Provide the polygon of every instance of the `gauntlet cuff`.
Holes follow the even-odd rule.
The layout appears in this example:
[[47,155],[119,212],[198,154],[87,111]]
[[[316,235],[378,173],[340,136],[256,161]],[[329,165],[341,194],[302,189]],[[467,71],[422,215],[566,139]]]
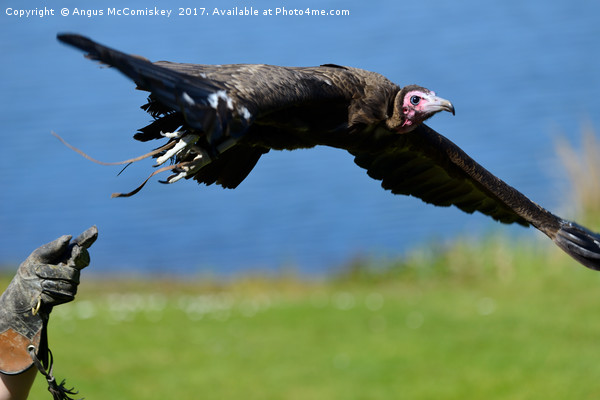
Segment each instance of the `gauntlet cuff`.
[[29,345],[39,349],[40,341],[42,332],[42,328],[30,339],[11,328],[9,328],[0,334],[0,353],[2,356],[0,359],[0,372],[7,374],[18,374],[23,372],[33,365],[33,361],[28,350]]

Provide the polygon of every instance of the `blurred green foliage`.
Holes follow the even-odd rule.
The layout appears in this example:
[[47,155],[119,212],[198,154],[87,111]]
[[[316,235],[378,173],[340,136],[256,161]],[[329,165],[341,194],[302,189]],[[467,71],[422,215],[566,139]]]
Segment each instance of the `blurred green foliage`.
[[[417,251],[399,262],[357,262],[335,276],[321,281],[309,281],[287,275],[279,277],[244,277],[225,282],[201,280],[183,282],[160,280],[83,279],[77,301],[55,308],[50,325],[50,342],[56,358],[55,371],[58,379],[67,378],[87,399],[149,399],[184,398],[231,399],[308,399],[335,398],[360,399],[456,399],[475,398],[498,399],[591,399],[600,397],[600,345],[600,319],[596,318],[600,295],[600,274],[586,269],[564,255],[548,241],[521,244],[498,236],[475,243],[463,240],[445,249]],[[43,379],[37,379],[31,398],[48,398]]]

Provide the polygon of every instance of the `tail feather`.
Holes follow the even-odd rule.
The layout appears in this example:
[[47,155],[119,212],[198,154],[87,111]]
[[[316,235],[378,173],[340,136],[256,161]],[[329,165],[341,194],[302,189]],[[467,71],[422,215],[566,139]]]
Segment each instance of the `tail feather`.
[[255,166],[263,154],[267,153],[270,149],[259,147],[253,147],[239,144],[229,149],[220,155],[220,157],[214,160],[195,174],[194,179],[200,183],[208,185],[216,183],[225,188],[234,189],[245,179]]
[[156,119],[151,123],[144,127],[139,129],[137,133],[134,135],[134,139],[144,142],[151,140],[164,138],[164,133],[171,132],[175,132],[182,124],[183,118],[180,113],[176,112]]
[[592,232],[585,228],[573,222],[569,221],[561,220],[560,224],[561,226],[553,240],[560,248],[580,263],[589,268],[595,270],[600,270],[600,235]]

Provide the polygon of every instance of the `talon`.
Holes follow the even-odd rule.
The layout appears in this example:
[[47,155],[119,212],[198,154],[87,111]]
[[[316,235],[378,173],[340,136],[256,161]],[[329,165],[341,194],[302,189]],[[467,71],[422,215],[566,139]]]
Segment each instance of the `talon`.
[[187,171],[183,171],[176,174],[171,175],[167,178],[166,183],[174,183],[178,181],[183,178],[185,178],[188,174],[188,172]]
[[182,127],[181,126],[176,130],[172,132],[166,132],[160,131],[160,134],[165,137],[168,138],[180,138],[185,132],[186,131],[181,131],[178,129]]
[[189,176],[193,176],[196,172],[206,165],[210,163],[211,159],[206,152],[197,146],[192,145],[195,152],[198,153],[194,159],[188,162],[182,164],[185,165],[179,165],[175,171],[177,173],[169,176],[165,182],[168,183],[173,183],[178,181]]
[[190,135],[192,134],[181,137],[174,147],[169,150],[163,155],[157,158],[156,162],[156,166],[162,165],[164,163],[169,159],[177,154],[190,145],[194,143],[199,139],[199,135]]

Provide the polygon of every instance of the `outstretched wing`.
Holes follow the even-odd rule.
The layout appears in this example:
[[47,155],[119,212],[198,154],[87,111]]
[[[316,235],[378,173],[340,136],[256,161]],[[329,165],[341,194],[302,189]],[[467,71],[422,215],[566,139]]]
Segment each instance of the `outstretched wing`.
[[[319,138],[305,134],[317,128],[322,131],[347,126],[348,106],[356,90],[360,90],[365,78],[343,67],[330,65],[322,67],[286,67],[242,64],[222,65],[183,64],[163,61],[153,62],[106,47],[80,35],[59,33],[58,39],[87,53],[87,57],[114,67],[134,81],[139,89],[150,92],[148,103],[141,107],[153,116],[154,121],[140,130],[134,137],[142,141],[169,137],[169,143],[161,153],[154,155],[160,165],[170,158],[175,160],[174,166],[163,169],[174,171],[166,182],[173,182],[182,178],[193,178],[205,184],[217,183],[228,188],[234,188],[246,177],[261,156],[271,148],[286,148],[311,147],[319,143]],[[247,136],[252,136],[254,140],[247,140]]]
[[[348,105],[362,93],[369,80],[383,81],[382,91],[386,92],[397,87],[378,74],[360,70],[332,65],[317,67],[283,67],[271,65],[251,64],[209,65],[176,63],[164,61],[152,62],[141,57],[129,55],[97,43],[85,37],[74,34],[58,34],[58,39],[87,53],[87,57],[114,67],[134,81],[139,89],[150,92],[149,101],[143,108],[156,118],[156,122],[142,129],[135,137],[142,141],[159,138],[161,131],[167,132],[184,124],[202,135],[217,154],[228,148],[245,134],[253,123],[274,128],[306,132],[315,127],[321,129],[348,125]],[[293,136],[287,138],[283,135],[275,147],[292,148],[298,147]],[[308,142],[312,146],[318,143],[318,139],[304,137],[300,142]],[[347,112],[338,113],[341,108]]]
[[151,99],[159,102],[163,110],[169,109],[180,113],[187,125],[192,128],[205,132],[209,143],[215,146],[226,137],[239,137],[246,131],[252,120],[252,112],[238,104],[236,108],[231,98],[227,93],[224,83],[215,80],[199,79],[171,69],[153,63],[146,59],[124,53],[97,43],[85,37],[74,34],[59,34],[56,38],[65,43],[71,45],[87,53],[88,58],[99,61],[114,67],[134,81],[139,89],[151,92]]
[[396,194],[412,195],[437,206],[448,206],[453,205],[468,213],[478,211],[504,223],[518,223],[525,226],[548,223],[552,215],[531,201],[525,196],[493,175],[470,157],[455,144],[424,124],[409,133],[401,135],[390,135],[380,139],[381,144],[366,152],[353,152],[357,165],[366,169],[370,177],[382,181],[382,187]]
[[379,143],[368,151],[351,151],[355,156],[355,162],[366,170],[371,177],[382,181],[382,186],[396,194],[411,195],[438,206],[447,206],[454,205],[466,212],[471,213],[478,211],[504,223],[518,223],[525,226],[532,225],[553,240],[563,251],[588,268],[600,271],[600,235],[570,221],[564,220],[541,207],[482,167],[451,141],[427,126],[423,124],[411,132],[403,135],[385,135],[379,139]]

